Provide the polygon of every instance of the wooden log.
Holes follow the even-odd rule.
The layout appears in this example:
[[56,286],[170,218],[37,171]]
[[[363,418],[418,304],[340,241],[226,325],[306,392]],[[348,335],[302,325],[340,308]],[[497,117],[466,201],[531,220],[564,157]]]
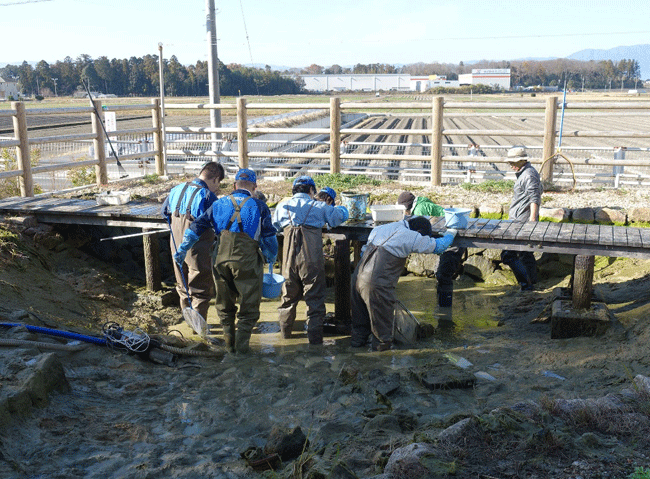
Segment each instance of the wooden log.
[[101,123],[102,119],[100,117],[102,110],[101,100],[93,100],[97,114],[93,111],[91,114],[92,131],[95,136],[93,142],[94,156],[98,163],[95,168],[96,176],[96,182],[98,186],[106,185],[108,182],[108,177],[106,161],[105,146],[105,135]]
[[162,129],[162,125],[160,105],[160,100],[154,97],[151,101],[153,107],[152,110],[152,125],[154,129],[153,140],[155,153],[156,174],[159,176],[166,176],[166,165],[164,147],[165,147]]
[[[557,121],[557,103],[558,97],[552,96],[546,99],[545,122],[545,129],[543,145],[543,160],[550,158],[555,154],[556,123]],[[553,167],[555,160],[548,160],[540,172],[543,181],[552,182],[553,178]]]
[[20,143],[16,148],[17,169],[22,170],[22,176],[19,177],[19,182],[20,192],[22,197],[33,197],[34,193],[33,180],[31,168],[30,150],[26,120],[25,104],[22,102],[12,102],[12,108],[16,110],[16,114],[13,118],[13,122],[15,137]]
[[330,173],[334,174],[340,173],[341,157],[340,159],[341,125],[341,121],[340,98],[334,97],[330,99]]
[[335,315],[338,324],[351,325],[351,280],[350,257],[350,241],[347,239],[336,239],[335,244],[334,258],[335,266]]
[[249,163],[248,154],[248,145],[247,118],[246,99],[240,96],[237,100],[237,114],[238,122],[237,120],[238,131],[237,135],[238,143],[238,154],[239,168],[248,168]]
[[443,97],[435,97],[432,102],[432,120],[431,143],[431,184],[434,186],[440,186],[442,181],[442,153],[443,109],[444,101]]
[[[144,234],[143,238],[144,260],[145,264],[146,286],[148,291],[159,291],[162,289],[160,259],[160,250],[158,241],[158,237],[154,234]],[[153,231],[158,231],[154,229],[144,228],[142,232]]]
[[594,256],[576,255],[574,262],[573,293],[572,300],[574,309],[586,309],[590,308],[591,304],[592,293],[593,285],[592,286],[594,271]]

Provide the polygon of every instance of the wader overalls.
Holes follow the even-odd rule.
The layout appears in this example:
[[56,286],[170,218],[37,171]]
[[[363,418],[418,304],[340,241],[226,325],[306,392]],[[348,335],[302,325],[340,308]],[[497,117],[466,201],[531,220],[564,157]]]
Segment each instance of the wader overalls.
[[[211,262],[211,250],[215,237],[214,231],[210,228],[201,235],[198,242],[191,248],[185,258],[183,269],[192,303],[192,307],[205,319],[207,318],[209,304],[215,295],[215,287],[210,266]],[[197,186],[189,181],[183,188],[171,217],[170,222],[173,236],[170,240],[171,251],[175,252],[175,247],[182,243],[184,232],[195,219],[191,212],[191,207],[195,197],[202,188],[195,187],[188,201],[185,213],[181,215],[179,210],[181,201],[185,196],[186,191],[190,186]],[[190,306],[179,266],[173,261],[177,292],[180,298],[180,305],[182,310]]]
[[[252,330],[260,316],[260,305],[262,292],[263,270],[263,260],[259,243],[244,232],[240,211],[243,206],[251,197],[247,197],[239,205],[234,197],[230,195],[235,210],[226,227],[220,234],[219,243],[214,259],[214,270],[217,293],[216,306],[218,315],[222,324],[226,346],[231,352],[244,353],[249,351],[249,342]],[[239,232],[233,232],[229,229],[236,220],[239,226]],[[238,299],[240,304],[238,313],[236,303]],[[237,323],[235,328],[235,317],[237,317]]]
[[284,338],[290,338],[296,317],[296,308],[299,301],[304,298],[306,305],[307,327],[308,339],[311,344],[321,344],[323,340],[323,324],[326,312],[325,301],[326,287],[322,240],[322,229],[303,224],[315,203],[313,199],[302,224],[295,225],[290,217],[291,224],[286,226],[283,231],[284,236],[282,274],[285,279],[282,289],[282,300],[278,309],[281,332]]
[[354,273],[352,280],[351,308],[352,312],[351,325],[351,346],[360,348],[366,344],[369,334],[373,335],[372,341],[373,349],[385,350],[391,347],[393,336],[394,304],[396,300],[395,288],[405,266],[407,258],[400,258],[387,251],[382,245],[398,232],[395,232],[380,245],[369,244]]

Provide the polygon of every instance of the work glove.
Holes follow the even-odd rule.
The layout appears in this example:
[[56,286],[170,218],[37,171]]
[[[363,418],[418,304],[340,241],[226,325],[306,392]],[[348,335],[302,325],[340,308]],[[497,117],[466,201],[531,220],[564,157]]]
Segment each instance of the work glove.
[[344,219],[343,221],[347,221],[349,218],[349,213],[348,209],[344,206],[340,205],[341,206],[336,206],[335,208],[343,213],[345,218]]
[[453,242],[457,232],[456,230],[452,229],[453,233],[448,229],[446,234],[442,238],[436,239],[436,246],[433,252],[435,254],[442,254]]
[[184,234],[182,243],[178,247],[176,252],[174,255],[174,260],[181,268],[183,264],[188,251],[190,250],[199,239],[199,236],[195,232],[188,228],[186,229]]

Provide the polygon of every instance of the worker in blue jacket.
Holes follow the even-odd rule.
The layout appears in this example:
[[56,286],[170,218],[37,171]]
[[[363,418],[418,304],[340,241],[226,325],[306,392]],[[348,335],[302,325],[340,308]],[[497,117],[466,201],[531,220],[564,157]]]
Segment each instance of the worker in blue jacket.
[[281,333],[284,338],[290,338],[296,317],[296,309],[299,301],[304,298],[307,308],[307,336],[310,344],[323,344],[323,325],[326,312],[325,302],[326,286],[323,251],[322,228],[326,225],[337,227],[349,218],[348,210],[343,206],[333,206],[315,199],[316,187],[313,179],[307,175],[294,179],[291,198],[281,201],[274,211],[273,224],[278,231],[283,231],[283,250],[282,275],[286,280],[283,284],[281,304],[278,308]]
[[[170,245],[172,253],[176,253],[176,246],[181,243],[184,232],[195,219],[199,217],[216,201],[220,183],[224,179],[225,174],[223,166],[217,162],[209,162],[203,166],[197,178],[189,182],[180,184],[172,188],[162,207],[162,213],[169,223],[171,231]],[[188,295],[191,299],[191,305],[203,318],[207,317],[209,304],[215,295],[215,288],[211,270],[211,251],[215,236],[213,230],[206,230],[201,236],[180,265],[174,262],[174,269],[176,280],[176,287],[180,300],[180,305],[182,310],[190,306]],[[187,291],[185,290],[184,279],[187,278]]]
[[[248,353],[251,333],[260,316],[260,304],[262,295],[263,265],[264,259],[273,264],[277,258],[278,246],[276,231],[271,222],[271,214],[267,205],[260,199],[253,197],[257,185],[255,172],[249,169],[240,169],[235,176],[235,189],[233,193],[218,200],[185,231],[184,237],[175,259],[179,264],[183,259],[186,252],[206,230],[213,229],[219,237],[217,251],[213,258],[217,294],[216,307],[223,329],[226,346],[231,352]],[[237,300],[239,300],[239,312],[237,308]]]

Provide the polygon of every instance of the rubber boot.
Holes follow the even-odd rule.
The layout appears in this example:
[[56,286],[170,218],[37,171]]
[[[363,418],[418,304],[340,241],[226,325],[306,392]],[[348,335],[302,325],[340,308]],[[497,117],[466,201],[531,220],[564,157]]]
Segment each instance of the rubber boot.
[[243,331],[240,329],[238,329],[235,336],[235,348],[237,354],[246,354],[250,352],[249,341],[250,341],[251,333],[250,331]]
[[516,259],[508,264],[512,270],[514,274],[516,279],[520,285],[522,290],[532,289],[532,282],[529,276],[527,268],[524,264],[520,259]]
[[222,323],[224,338],[226,348],[229,352],[234,353],[235,351],[235,325],[224,325]]
[[285,339],[290,339],[292,336],[292,328],[290,328],[287,326],[283,327],[282,325],[281,327],[281,336]]
[[452,307],[453,299],[453,292],[443,291],[438,291],[437,294],[439,307],[443,307],[450,308]]
[[314,345],[318,345],[323,343],[323,330],[321,329],[319,330],[308,330],[308,336],[309,344]]

